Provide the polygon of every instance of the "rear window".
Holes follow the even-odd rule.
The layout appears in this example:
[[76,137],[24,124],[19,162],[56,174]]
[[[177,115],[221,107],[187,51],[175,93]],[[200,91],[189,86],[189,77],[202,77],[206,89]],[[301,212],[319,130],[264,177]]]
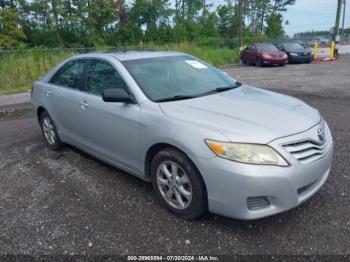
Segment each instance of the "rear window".
[[286,43],[288,44],[284,44],[284,47],[286,51],[293,52],[304,52],[305,50],[305,48],[299,44],[297,43]]
[[63,65],[54,75],[50,80],[49,83],[60,86],[65,87],[75,88],[79,88],[79,84],[81,81],[82,74],[85,66],[86,62],[85,60],[73,60],[75,61],[70,61]]

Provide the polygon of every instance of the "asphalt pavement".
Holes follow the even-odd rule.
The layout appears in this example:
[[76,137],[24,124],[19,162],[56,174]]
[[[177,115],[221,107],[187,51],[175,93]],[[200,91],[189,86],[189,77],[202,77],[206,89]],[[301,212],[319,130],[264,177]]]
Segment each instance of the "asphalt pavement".
[[307,102],[320,110],[332,130],[335,146],[335,151],[332,172],[325,186],[311,199],[297,208],[281,214],[254,221],[241,221],[210,214],[193,221],[186,221],[173,216],[163,209],[156,201],[151,185],[117,169],[109,166],[77,149],[68,146],[59,154],[53,154],[47,150],[36,120],[33,113],[11,119],[6,118],[0,122],[0,254],[49,255],[65,254],[72,255],[174,255],[197,254],[236,255],[301,255],[319,254],[342,255],[350,255],[350,76],[350,63],[340,62],[320,64],[288,65],[284,68],[276,67],[261,68],[242,66],[234,66],[223,69],[241,82],[295,96]]

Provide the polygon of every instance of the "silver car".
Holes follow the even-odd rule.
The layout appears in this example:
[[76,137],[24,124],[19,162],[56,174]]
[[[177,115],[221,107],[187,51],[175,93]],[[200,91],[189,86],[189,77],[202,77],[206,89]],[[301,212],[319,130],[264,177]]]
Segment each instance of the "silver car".
[[207,63],[187,54],[174,52],[127,52],[117,53],[85,54],[68,59],[54,68],[45,76],[33,84],[32,101],[48,147],[52,150],[59,150],[63,143],[71,144],[116,167],[152,183],[155,193],[161,204],[177,216],[188,219],[195,218],[207,211],[234,218],[249,220],[261,218],[294,208],[314,195],[326,181],[330,171],[333,152],[333,144],[330,130],[318,111],[298,99],[241,84]]

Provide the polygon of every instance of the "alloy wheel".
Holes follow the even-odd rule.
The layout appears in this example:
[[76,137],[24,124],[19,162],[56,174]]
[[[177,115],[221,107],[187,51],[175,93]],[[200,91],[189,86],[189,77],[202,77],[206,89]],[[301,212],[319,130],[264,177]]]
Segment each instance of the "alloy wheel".
[[191,183],[188,176],[182,167],[173,161],[162,161],[158,167],[157,172],[157,184],[160,192],[165,201],[171,206],[177,209],[185,209],[191,204],[192,198],[192,188]]
[[54,145],[56,141],[56,134],[54,128],[54,126],[51,120],[48,116],[45,116],[42,121],[42,125],[44,134],[46,140],[50,145]]

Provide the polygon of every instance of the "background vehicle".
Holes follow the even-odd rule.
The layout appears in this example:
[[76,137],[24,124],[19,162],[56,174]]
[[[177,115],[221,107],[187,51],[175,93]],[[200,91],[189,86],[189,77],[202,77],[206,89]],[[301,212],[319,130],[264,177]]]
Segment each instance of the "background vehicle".
[[251,64],[255,64],[256,66],[271,65],[276,64],[280,66],[284,66],[288,61],[288,59],[287,55],[283,52],[278,50],[274,45],[270,44],[252,44],[254,45],[250,45],[241,52],[240,57],[242,62],[247,65]]
[[324,46],[330,45],[330,41],[331,42],[329,38],[323,37],[317,37],[315,40],[317,41],[319,45]]
[[291,63],[309,63],[313,60],[313,56],[311,52],[309,52],[301,45],[297,43],[281,43],[283,44],[278,44],[277,47],[282,51],[287,53],[288,57],[288,62]]

